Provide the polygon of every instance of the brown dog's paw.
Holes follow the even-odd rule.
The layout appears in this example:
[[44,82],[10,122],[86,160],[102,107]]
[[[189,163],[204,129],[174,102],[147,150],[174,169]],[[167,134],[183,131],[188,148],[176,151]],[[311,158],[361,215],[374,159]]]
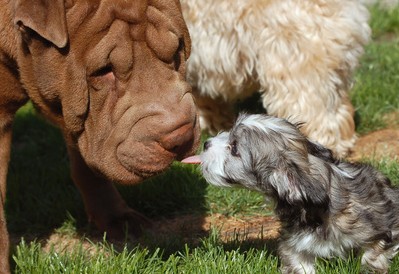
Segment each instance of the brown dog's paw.
[[119,240],[123,240],[129,238],[129,237],[138,238],[142,235],[145,230],[152,227],[152,221],[143,215],[133,209],[127,208],[124,212],[110,216],[107,221],[101,220],[92,220],[101,231],[106,233],[107,238],[112,239]]

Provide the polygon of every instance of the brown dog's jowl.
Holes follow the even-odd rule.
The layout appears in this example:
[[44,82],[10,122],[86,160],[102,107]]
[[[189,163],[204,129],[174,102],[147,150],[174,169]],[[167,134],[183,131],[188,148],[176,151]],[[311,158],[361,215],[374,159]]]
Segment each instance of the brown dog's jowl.
[[174,159],[181,159],[192,153],[197,147],[199,136],[196,110],[189,85],[184,80],[186,58],[190,55],[190,40],[178,0],[127,1],[117,0],[15,0],[0,0],[0,188],[0,273],[8,273],[8,238],[3,208],[6,195],[6,174],[10,156],[11,128],[14,115],[18,108],[30,100],[44,116],[61,128],[68,147],[73,180],[81,192],[89,219],[110,236],[122,235],[126,221],[132,233],[139,233],[142,226],[148,224],[147,219],[127,206],[112,183],[133,184],[165,170]]

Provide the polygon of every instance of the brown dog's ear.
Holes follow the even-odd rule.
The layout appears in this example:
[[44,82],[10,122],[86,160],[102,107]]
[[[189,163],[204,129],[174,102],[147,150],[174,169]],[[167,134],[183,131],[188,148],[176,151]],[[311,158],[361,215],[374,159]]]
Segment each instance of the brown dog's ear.
[[[183,26],[183,32],[184,48],[184,52],[186,60],[188,59],[191,53],[191,40],[187,26],[184,20],[184,18],[181,22],[181,23]],[[179,0],[175,0],[175,2],[178,7],[180,14],[184,13],[182,11],[181,3]]]
[[186,61],[189,57],[191,53],[191,39],[187,28],[185,28],[184,34],[183,38],[184,36],[184,47],[185,45],[184,51],[186,59]]
[[45,39],[49,41],[59,48],[62,48],[66,46],[68,38],[65,13],[64,0],[17,0],[15,4],[15,8],[14,23],[19,26],[23,26],[31,29]]

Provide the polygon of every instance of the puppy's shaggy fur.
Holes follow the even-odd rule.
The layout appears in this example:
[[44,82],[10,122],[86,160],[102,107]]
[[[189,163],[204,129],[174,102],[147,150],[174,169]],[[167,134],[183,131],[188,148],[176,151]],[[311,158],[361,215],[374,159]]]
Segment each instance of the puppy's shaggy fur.
[[363,46],[369,41],[368,11],[359,0],[337,0],[333,1],[317,0],[306,1],[300,0],[182,0],[183,14],[189,29],[192,40],[192,54],[187,65],[188,80],[193,87],[200,113],[200,123],[202,128],[212,133],[230,128],[235,118],[234,103],[260,91],[263,105],[269,114],[286,118],[290,117],[307,123],[301,128],[306,135],[331,149],[339,156],[344,156],[355,142],[355,136],[353,115],[354,111],[347,94],[352,84],[352,74],[363,51]]
[[351,249],[363,251],[362,264],[377,272],[386,273],[391,259],[395,256],[399,247],[399,190],[391,185],[390,180],[370,166],[345,162],[333,158],[331,151],[320,145],[310,141],[292,124],[283,119],[262,115],[242,115],[230,132],[221,133],[204,144],[204,151],[201,155],[202,171],[207,181],[218,186],[232,186],[239,185],[263,193],[274,201],[276,205],[275,211],[282,223],[281,237],[278,250],[281,260],[283,273],[315,273],[314,265],[316,257],[329,258],[333,256],[346,257]]

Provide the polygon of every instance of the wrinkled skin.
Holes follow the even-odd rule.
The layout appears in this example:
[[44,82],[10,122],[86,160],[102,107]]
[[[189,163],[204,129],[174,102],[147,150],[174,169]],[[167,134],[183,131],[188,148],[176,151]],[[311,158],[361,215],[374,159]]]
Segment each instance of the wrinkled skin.
[[11,144],[11,127],[15,111],[30,99],[42,114],[62,129],[66,141],[70,158],[72,178],[81,192],[89,219],[109,235],[117,237],[123,235],[126,223],[133,234],[139,234],[142,227],[150,224],[147,219],[127,206],[111,182],[134,184],[163,171],[176,159],[181,159],[193,153],[198,145],[199,135],[196,110],[189,85],[184,80],[185,64],[190,52],[190,42],[187,30],[181,14],[180,3],[176,0],[104,0],[73,0],[69,1],[57,0],[0,0],[0,185],[1,189],[0,212],[0,273],[8,273],[8,240],[3,208],[6,195],[6,176]]

